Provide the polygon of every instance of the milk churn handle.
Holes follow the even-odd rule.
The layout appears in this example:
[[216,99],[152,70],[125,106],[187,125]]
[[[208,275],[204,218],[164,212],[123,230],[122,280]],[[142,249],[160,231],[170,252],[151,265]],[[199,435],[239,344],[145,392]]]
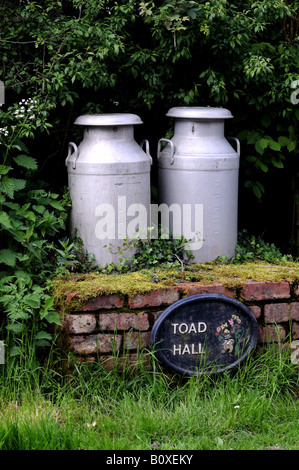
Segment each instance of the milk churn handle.
[[[65,161],[65,165],[67,165],[67,163],[70,158],[70,157],[74,156],[74,160],[72,166],[73,169],[77,168],[76,167],[76,162],[79,155],[79,153],[78,148],[76,144],[72,142],[69,142],[68,147],[68,155]],[[72,147],[74,151],[74,153],[72,153],[72,152]]]
[[170,146],[170,164],[173,165],[174,161],[174,145],[172,141],[168,139],[164,138],[162,138],[158,141],[157,158],[159,161],[161,149],[161,142],[167,142]]
[[237,153],[239,157],[240,155],[240,141],[235,137],[227,137],[227,140],[232,140],[236,142],[237,148]]
[[150,160],[152,166],[153,160],[152,162],[152,158],[150,154],[149,145],[149,141],[147,139],[143,139],[140,144],[140,145],[142,149],[144,145],[144,143],[146,147],[145,152],[148,156]]

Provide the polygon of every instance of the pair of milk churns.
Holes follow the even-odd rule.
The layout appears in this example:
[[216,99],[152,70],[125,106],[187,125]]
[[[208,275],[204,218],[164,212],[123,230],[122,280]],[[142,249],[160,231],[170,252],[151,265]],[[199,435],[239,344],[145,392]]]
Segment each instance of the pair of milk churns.
[[[158,143],[157,157],[159,204],[151,204],[150,193],[150,182],[152,159],[149,150],[149,143],[146,139],[139,145],[134,138],[134,126],[142,124],[141,118],[134,114],[122,113],[79,116],[74,124],[84,126],[84,137],[79,146],[70,141],[66,162],[70,195],[72,202],[71,227],[83,241],[85,249],[94,256],[98,265],[102,267],[110,263],[118,264],[124,241],[136,237],[145,239],[149,235],[148,228],[160,218],[164,236],[174,237],[183,236],[188,242],[186,246],[193,256],[192,262],[201,263],[211,261],[220,256],[234,257],[237,240],[238,185],[240,146],[238,139],[224,137],[224,121],[233,117],[229,110],[223,108],[203,107],[178,107],[169,109],[167,116],[175,119],[173,139],[161,138]],[[130,258],[134,250],[122,254]],[[234,140],[234,147],[228,142]]]

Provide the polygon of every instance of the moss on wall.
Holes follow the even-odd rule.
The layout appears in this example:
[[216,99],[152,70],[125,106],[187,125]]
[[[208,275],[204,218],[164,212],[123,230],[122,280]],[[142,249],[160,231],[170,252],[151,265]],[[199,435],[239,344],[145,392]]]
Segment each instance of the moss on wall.
[[[138,293],[145,293],[171,285],[175,286],[182,282],[199,282],[205,285],[214,282],[218,282],[231,289],[239,288],[245,280],[260,281],[279,281],[286,280],[294,283],[299,282],[299,263],[286,262],[274,264],[258,261],[239,264],[211,263],[189,265],[184,271],[174,268],[168,269],[143,270],[130,273],[116,275],[97,273],[74,275],[70,280],[56,279],[52,281],[52,293],[55,297],[56,308],[62,311],[79,309],[81,305],[101,295],[117,294],[131,298]],[[67,298],[71,295],[76,296],[76,301],[68,305]]]

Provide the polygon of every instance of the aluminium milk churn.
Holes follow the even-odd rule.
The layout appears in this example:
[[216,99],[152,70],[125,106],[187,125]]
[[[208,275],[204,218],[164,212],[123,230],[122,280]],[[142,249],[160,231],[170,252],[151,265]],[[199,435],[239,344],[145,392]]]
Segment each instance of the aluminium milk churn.
[[[237,240],[238,186],[240,144],[237,138],[224,138],[224,121],[233,117],[230,111],[224,108],[208,107],[175,107],[168,111],[167,116],[175,119],[174,126],[174,135],[172,140],[160,138],[157,151],[158,170],[159,210],[161,214],[161,225],[169,223],[169,228],[173,237],[183,235],[189,242],[187,246],[190,250],[194,257],[192,261],[196,263],[211,261],[221,255],[229,257],[234,257]],[[233,140],[236,147],[236,151],[230,144],[228,140]],[[166,141],[166,147],[161,151],[161,143]]]
[[119,256],[130,257],[134,251],[124,252],[121,256],[117,249],[122,247],[125,239],[132,239],[134,235],[140,233],[140,238],[145,238],[143,234],[149,226],[150,202],[150,178],[151,160],[148,141],[144,139],[140,146],[134,139],[134,126],[142,123],[141,119],[135,114],[123,113],[111,113],[113,114],[83,115],[76,119],[75,124],[84,126],[84,137],[78,148],[75,143],[70,142],[66,163],[68,174],[68,184],[72,201],[71,222],[71,230],[77,229],[77,234],[83,241],[84,247],[89,253],[94,255],[98,265],[103,267],[109,263],[119,264]]

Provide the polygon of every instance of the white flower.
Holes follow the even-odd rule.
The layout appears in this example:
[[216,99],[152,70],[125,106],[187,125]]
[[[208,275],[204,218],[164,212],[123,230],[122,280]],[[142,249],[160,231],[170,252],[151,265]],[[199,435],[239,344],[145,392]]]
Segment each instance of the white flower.
[[241,406],[237,405],[233,407],[235,408],[233,409],[237,409],[240,408],[240,407]]
[[91,424],[87,423],[87,427],[89,428],[94,427],[96,426],[96,422],[95,421]]

